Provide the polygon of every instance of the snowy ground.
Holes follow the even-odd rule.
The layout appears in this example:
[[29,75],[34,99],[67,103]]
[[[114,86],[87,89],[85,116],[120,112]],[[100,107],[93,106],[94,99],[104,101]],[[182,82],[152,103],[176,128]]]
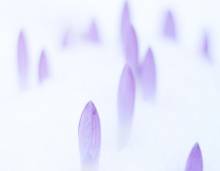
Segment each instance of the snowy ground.
[[[136,0],[130,1],[132,19],[138,35],[141,56],[143,57],[147,49],[150,45],[154,51],[158,77],[158,89],[155,103],[144,102],[138,87],[135,109],[135,115],[131,137],[127,147],[118,152],[116,146],[117,111],[116,104],[119,79],[124,63],[123,54],[121,50],[119,30],[120,17],[123,1],[119,0],[37,0],[0,0],[0,104],[0,170],[9,171],[67,171],[80,170],[80,166],[78,146],[78,124],[81,113],[87,101],[92,100],[95,104],[100,115],[102,128],[102,145],[100,163],[100,171],[119,171],[123,170],[130,171],[184,171],[186,160],[191,149],[195,142],[199,142],[203,153],[204,163],[204,171],[219,171],[220,137],[220,109],[219,105],[220,97],[220,62],[218,45],[220,44],[219,0]],[[17,39],[20,29],[24,29],[27,37],[31,61],[31,70],[28,90],[21,92],[17,83],[16,62],[16,51]],[[163,13],[167,8],[172,9],[175,15],[177,23],[178,40],[174,42],[165,39],[161,35],[161,24]],[[40,86],[37,81],[37,64],[42,47],[47,50],[49,60],[51,75],[49,80]],[[92,18],[96,19],[101,36],[102,42],[96,45],[82,41],[79,36],[86,30],[89,23]],[[210,31],[213,63],[209,63],[199,52],[199,43],[204,30]],[[73,30],[73,44],[64,50],[61,46],[62,36],[67,29]]]

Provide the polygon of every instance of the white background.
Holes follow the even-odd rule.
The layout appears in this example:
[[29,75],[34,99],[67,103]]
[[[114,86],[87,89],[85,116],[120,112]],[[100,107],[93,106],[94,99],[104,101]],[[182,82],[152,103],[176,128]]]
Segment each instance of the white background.
[[[123,1],[117,0],[20,0],[0,0],[0,137],[0,170],[7,171],[67,171],[80,170],[77,132],[80,115],[87,101],[92,100],[95,104],[100,115],[102,128],[102,145],[100,163],[100,170],[129,171],[184,171],[185,163],[189,153],[195,142],[199,142],[203,154],[205,171],[219,171],[220,137],[220,109],[219,105],[220,97],[219,89],[220,83],[220,67],[219,49],[220,39],[219,0],[136,0],[130,1],[132,20],[137,31],[140,48],[140,54],[142,59],[149,45],[154,49],[158,82],[157,96],[155,102],[151,103],[144,101],[138,86],[132,134],[128,146],[118,153],[116,149],[117,121],[117,110],[116,106],[118,82],[124,63],[120,42],[120,17]],[[29,85],[28,89],[22,92],[19,90],[16,66],[16,49],[18,34],[21,29],[25,29],[31,61],[31,67]],[[165,39],[161,36],[163,12],[170,8],[174,13],[176,19],[178,39],[175,43]],[[41,48],[46,48],[50,67],[50,79],[42,85],[37,84],[37,66]],[[92,18],[96,19],[102,40],[100,44],[95,45],[81,40],[79,36],[85,32]],[[211,49],[213,60],[211,64],[200,54],[199,49],[202,34],[204,30],[210,31]],[[62,36],[68,30],[72,30],[73,43],[65,50],[61,46]]]

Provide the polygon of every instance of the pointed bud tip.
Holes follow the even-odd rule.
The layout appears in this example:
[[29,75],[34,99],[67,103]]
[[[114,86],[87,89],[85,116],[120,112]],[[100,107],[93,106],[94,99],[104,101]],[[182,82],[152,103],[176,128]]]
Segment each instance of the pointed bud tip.
[[[129,6],[128,1],[125,1],[123,6],[122,13],[122,24],[126,24],[130,22],[130,17]],[[126,25],[121,25],[124,26]]]
[[145,100],[150,100],[152,103],[154,99],[155,99],[157,87],[157,75],[156,66],[154,58],[154,54],[152,49],[150,46],[147,51],[144,58],[143,62],[139,65],[139,74],[141,86],[143,92],[143,96]]
[[21,30],[18,35],[19,39],[23,39],[24,37],[24,32],[25,31]]
[[203,171],[203,162],[201,149],[198,143],[195,143],[195,144],[192,149],[187,160],[185,171]]
[[202,156],[202,154],[200,146],[198,142],[197,141],[193,147],[191,152],[194,153],[196,153],[200,156]]
[[124,47],[124,43],[125,44],[127,40],[127,36],[131,22],[130,19],[131,21],[130,16],[129,5],[127,1],[125,1],[122,8],[121,21],[120,31],[122,32],[120,32],[121,36],[122,44]]
[[65,29],[61,36],[61,44],[62,48],[66,48],[71,46],[74,41],[73,42],[74,38],[73,32],[72,28],[69,28]]
[[45,58],[46,53],[44,49],[41,51],[41,56],[40,54],[41,58]]
[[97,111],[95,106],[93,102],[91,100],[87,103],[85,108],[89,109],[93,112],[90,112],[94,115],[97,115]]
[[153,57],[153,51],[151,47],[149,47],[147,51],[147,53],[146,57]]
[[89,26],[87,33],[85,34],[85,38],[90,41],[98,43],[99,41],[100,43],[100,36],[99,31],[96,20],[94,19],[92,19]]
[[200,146],[198,142],[196,142],[193,148],[198,149],[200,150]]
[[129,24],[125,37],[126,40],[124,42],[124,50],[127,63],[129,64],[133,71],[136,71],[138,64],[139,53],[138,40],[136,32],[134,26],[131,24]]
[[26,89],[28,83],[29,67],[29,61],[28,50],[27,48],[25,35],[24,31],[21,30],[19,33],[17,43],[17,66],[18,78],[21,90],[22,89]]
[[127,64],[126,63],[123,69],[123,73],[129,73],[127,74],[132,75],[132,71],[130,66]]
[[131,86],[132,88],[132,90],[135,86],[135,79],[133,73],[133,72],[130,65],[129,64],[125,64],[125,65],[122,72],[121,76],[121,84],[123,84],[123,80],[122,79],[126,79],[124,81],[130,84],[124,86]]
[[210,37],[208,32],[206,31],[205,31],[202,36],[201,47],[200,47],[202,55],[206,56],[208,60],[209,59],[211,62],[210,47]]
[[45,80],[49,77],[49,71],[47,58],[46,51],[44,50],[42,50],[40,56],[38,67],[38,78],[39,82],[43,82]]
[[128,1],[126,0],[124,2],[123,11],[128,11],[129,7]]
[[131,120],[133,113],[134,109],[135,95],[135,81],[132,70],[131,70],[130,66],[126,64],[123,69],[120,79],[118,91],[118,102],[119,118],[120,122],[126,121],[127,120]]
[[27,46],[24,44],[26,43],[25,40],[26,42],[25,38],[26,40],[25,36],[25,32],[23,30],[19,30],[21,31],[18,33],[18,50],[20,51],[24,49],[25,47],[23,46]]
[[87,104],[87,105],[91,106],[95,106],[92,100],[89,100]]
[[177,36],[176,29],[176,25],[174,15],[172,11],[171,10],[167,10],[165,13],[164,24],[163,28],[163,32],[164,36],[170,38],[174,40],[174,38],[175,40]]

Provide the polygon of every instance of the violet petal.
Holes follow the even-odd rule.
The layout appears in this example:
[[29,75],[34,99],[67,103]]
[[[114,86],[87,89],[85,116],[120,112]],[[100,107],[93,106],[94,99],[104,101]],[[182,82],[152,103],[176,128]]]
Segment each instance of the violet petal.
[[177,35],[176,30],[176,26],[174,17],[173,13],[169,10],[167,12],[166,10],[164,22],[163,31],[164,36],[170,38],[174,40],[175,38],[176,40]]
[[125,43],[124,45],[124,49],[126,58],[128,65],[133,69],[131,70],[136,71],[138,64],[138,58],[139,54],[138,49],[138,42],[136,32],[133,26],[131,24],[128,28],[126,37],[126,41],[123,43]]
[[100,42],[100,37],[97,24],[95,20],[92,20],[90,24],[87,32],[85,36],[88,41],[89,39],[89,41],[97,43]]
[[202,153],[198,143],[196,143],[192,149],[189,155],[186,165],[185,171],[203,171],[203,164]]
[[49,73],[48,62],[46,54],[47,53],[43,50],[41,53],[39,62],[38,67],[38,77],[39,83],[41,83],[49,77]]
[[129,28],[131,23],[130,22],[130,15],[129,6],[127,1],[125,1],[122,11],[121,20],[121,35],[123,45],[125,41],[126,42],[128,28]]
[[25,35],[23,31],[22,30],[19,34],[17,48],[17,65],[18,69],[19,81],[21,88],[25,88],[27,86],[29,70],[29,59],[27,47],[26,43],[26,39]]
[[72,31],[73,30],[69,29],[65,31],[62,36],[61,44],[63,48],[67,47],[71,44],[73,40],[71,39],[73,39],[72,36],[73,38]]
[[209,36],[207,32],[205,32],[202,39],[202,41],[201,45],[202,43],[201,48],[202,54],[207,57],[210,57],[210,43]]
[[79,143],[80,154],[81,158],[82,164],[89,165],[93,165],[97,163],[99,159],[101,144],[101,130],[100,121],[98,113],[94,104],[90,101],[91,102],[88,102],[83,111],[81,115],[81,116],[78,129]]
[[122,74],[120,80],[118,92],[118,115],[119,135],[119,146],[121,147],[125,145],[129,136],[132,122],[133,118],[134,109],[135,99],[136,88],[135,83],[134,77],[132,71],[128,65],[125,65],[124,70],[123,68]]
[[144,98],[147,100],[153,99],[155,97],[156,91],[156,85],[157,87],[156,78],[156,68],[154,58],[154,56],[151,48],[149,48],[146,54],[145,58],[143,62],[140,66],[140,78],[141,84],[143,91]]

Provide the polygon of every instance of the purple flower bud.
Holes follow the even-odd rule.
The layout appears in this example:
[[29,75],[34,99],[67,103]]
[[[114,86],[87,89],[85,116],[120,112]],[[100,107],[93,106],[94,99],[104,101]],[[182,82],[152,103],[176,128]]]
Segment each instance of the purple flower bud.
[[176,26],[175,21],[173,14],[169,9],[168,11],[166,11],[164,20],[163,33],[164,36],[169,38],[175,40],[177,36],[176,30]]
[[136,90],[134,77],[132,71],[128,65],[125,65],[124,70],[123,68],[122,74],[120,80],[118,92],[118,115],[119,135],[119,146],[122,147],[126,144],[127,141],[129,136],[132,123],[134,110],[135,98],[135,92]]
[[210,43],[209,36],[207,32],[206,31],[203,35],[201,45],[201,51],[204,56],[209,57],[210,57]]
[[29,70],[29,57],[26,43],[26,39],[25,35],[23,31],[22,30],[19,34],[17,48],[17,64],[18,70],[19,82],[20,86],[22,89],[27,87]]
[[95,20],[92,20],[90,24],[87,32],[85,36],[86,39],[92,42],[98,43],[99,41],[100,43],[100,37],[97,24]]
[[41,52],[39,63],[38,66],[38,79],[39,83],[41,83],[49,77],[49,71],[47,58],[46,53],[44,50]]
[[82,164],[85,165],[89,166],[96,165],[98,162],[100,153],[101,143],[101,130],[100,121],[98,113],[94,104],[90,101],[91,102],[88,102],[83,111],[81,115],[81,116],[78,129],[79,142],[79,146],[81,159]]
[[122,11],[121,20],[121,33],[122,43],[124,44],[126,41],[128,29],[129,28],[131,23],[130,22],[130,15],[129,6],[127,1],[125,1]]
[[69,29],[65,31],[62,36],[61,44],[63,48],[68,47],[72,42],[72,38],[73,40],[72,35],[73,37],[71,29]]
[[196,143],[192,149],[189,155],[186,165],[185,171],[203,171],[203,162],[201,150],[198,143]]
[[125,44],[124,43],[124,48],[126,59],[128,64],[134,72],[136,71],[138,64],[138,56],[139,58],[138,45],[137,36],[134,28],[131,24],[127,29],[126,37],[126,41],[124,42]]
[[153,99],[155,97],[156,91],[156,85],[157,87],[156,78],[156,69],[155,65],[154,56],[151,48],[149,48],[146,54],[145,58],[143,62],[140,66],[140,78],[141,84],[143,91],[144,98],[147,100]]

